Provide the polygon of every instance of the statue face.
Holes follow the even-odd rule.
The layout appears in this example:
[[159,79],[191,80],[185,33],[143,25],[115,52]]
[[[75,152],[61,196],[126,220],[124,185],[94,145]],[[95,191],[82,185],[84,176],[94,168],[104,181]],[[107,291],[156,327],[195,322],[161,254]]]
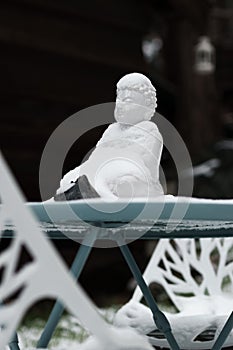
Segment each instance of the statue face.
[[141,105],[146,106],[146,101],[145,96],[141,93],[137,91],[128,89],[123,89],[125,90],[119,90],[119,91],[117,95],[117,100],[119,100],[122,102],[129,102]]
[[144,95],[138,91],[133,90],[129,89],[124,89],[118,91],[116,102],[116,105],[114,113],[115,118],[117,122],[132,124],[136,124],[144,120],[149,120],[148,114],[149,115],[153,114],[146,104],[146,99]]

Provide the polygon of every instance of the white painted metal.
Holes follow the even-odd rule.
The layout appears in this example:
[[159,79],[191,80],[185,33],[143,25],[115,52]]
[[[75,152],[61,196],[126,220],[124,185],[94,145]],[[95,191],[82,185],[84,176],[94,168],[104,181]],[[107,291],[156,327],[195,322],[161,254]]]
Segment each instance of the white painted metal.
[[[233,309],[233,238],[203,238],[201,239],[188,239],[160,240],[157,245],[143,275],[148,285],[155,283],[162,286],[167,296],[178,311],[176,313],[166,312],[166,315],[171,323],[174,335],[178,342],[181,348],[190,349],[210,349],[217,337],[225,321]],[[156,329],[150,309],[140,303],[142,296],[141,290],[137,287],[130,302],[121,308],[115,318],[115,324],[119,326],[123,325],[131,326],[142,333],[147,334]],[[206,337],[197,337],[202,333],[212,328],[213,335],[213,339],[204,341],[205,340],[198,340]],[[153,344],[164,346],[168,346],[165,339],[153,338]],[[233,344],[233,334],[231,333],[226,342],[228,346]]]
[[[1,208],[0,215],[1,233],[9,221],[15,225],[15,236],[10,245],[0,256],[0,268],[6,269],[0,285],[0,299],[3,301],[19,289],[22,289],[20,295],[9,303],[3,303],[0,309],[0,323],[2,327],[0,334],[0,349],[4,349],[25,312],[32,304],[40,299],[47,297],[52,297],[61,300],[70,312],[75,315],[90,332],[96,336],[93,343],[101,345],[101,349],[152,349],[146,339],[131,331],[120,332],[106,323],[96,310],[94,305],[81,288],[72,278],[57,254],[48,240],[46,239],[32,213],[24,204],[24,200],[0,152],[0,192]],[[32,262],[17,272],[15,270],[22,245],[24,245],[32,257]],[[89,349],[88,343],[84,348]]]

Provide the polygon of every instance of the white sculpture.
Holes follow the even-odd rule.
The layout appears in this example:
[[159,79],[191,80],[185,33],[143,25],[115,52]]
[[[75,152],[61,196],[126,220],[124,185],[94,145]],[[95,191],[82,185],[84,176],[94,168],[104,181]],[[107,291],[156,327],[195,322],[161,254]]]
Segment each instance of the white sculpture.
[[142,74],[136,73],[131,73],[121,78],[117,85],[117,95],[114,115],[117,122],[109,126],[97,144],[95,149],[87,161],[78,167],[66,174],[61,181],[57,194],[63,193],[71,188],[76,180],[83,175],[86,175],[90,183],[100,197],[106,198],[131,197],[153,197],[163,195],[163,190],[159,181],[159,168],[163,144],[163,139],[155,123],[150,121],[155,112],[156,105],[156,91],[148,78]]
[[[203,238],[201,239],[190,239],[160,240],[155,249],[143,276],[148,285],[155,283],[163,287],[169,299],[178,311],[176,313],[166,312],[165,313],[171,325],[173,333],[181,349],[211,349],[225,322],[233,308],[233,263],[232,259],[233,245],[232,238]],[[157,330],[153,320],[152,314],[149,308],[140,303],[143,294],[138,286],[130,302],[121,308],[116,315],[115,320],[115,325],[122,327],[130,326],[135,329],[140,333],[149,335],[151,343],[157,346],[167,348],[168,344],[164,336]],[[232,346],[233,342],[233,333],[232,331],[223,346]]]

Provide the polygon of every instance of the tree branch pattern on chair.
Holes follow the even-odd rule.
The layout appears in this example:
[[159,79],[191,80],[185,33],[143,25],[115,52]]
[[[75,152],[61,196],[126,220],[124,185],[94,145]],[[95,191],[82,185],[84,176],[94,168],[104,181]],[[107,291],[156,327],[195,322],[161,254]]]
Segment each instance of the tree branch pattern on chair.
[[[203,238],[199,239],[160,239],[146,268],[143,276],[148,285],[156,284],[158,286],[162,287],[173,306],[170,312],[165,312],[172,326],[173,333],[182,349],[210,349],[213,344],[223,325],[233,308],[233,242],[232,238]],[[150,309],[140,303],[143,297],[140,289],[137,287],[130,302],[121,308],[116,315],[115,320],[115,324],[119,326],[124,325],[128,325],[136,329],[141,333],[150,335],[151,342],[155,345],[168,347],[167,343],[164,337],[157,331],[153,321]],[[229,345],[233,345],[233,336],[232,332],[225,343]]]

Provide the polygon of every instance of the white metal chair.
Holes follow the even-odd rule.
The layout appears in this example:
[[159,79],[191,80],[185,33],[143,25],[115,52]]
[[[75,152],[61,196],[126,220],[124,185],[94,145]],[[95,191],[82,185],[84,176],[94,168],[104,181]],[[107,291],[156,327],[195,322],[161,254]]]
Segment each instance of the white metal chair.
[[[202,238],[200,239],[160,239],[146,268],[143,276],[148,285],[155,284],[161,286],[174,307],[165,313],[170,322],[173,333],[181,349],[211,349],[225,322],[233,308],[233,238]],[[118,326],[130,326],[142,334],[146,334],[149,338],[151,343],[157,348],[169,348],[165,337],[156,329],[150,309],[141,303],[143,296],[138,286],[134,292],[132,299],[117,312],[114,323]],[[231,332],[224,344],[225,347],[233,346],[233,332]]]
[[[0,231],[1,237],[9,223],[13,224],[13,234],[11,244],[0,254],[0,270],[2,274],[0,284],[0,298],[1,302],[0,313],[0,349],[4,349],[6,345],[10,342],[18,324],[26,310],[35,302],[42,298],[49,297],[61,300],[71,313],[79,319],[82,323],[95,337],[90,339],[83,345],[83,349],[87,350],[100,348],[104,349],[127,350],[125,349],[139,350],[143,349],[148,350],[152,349],[146,338],[139,335],[134,331],[127,329],[121,331],[113,327],[106,323],[96,310],[93,304],[80,287],[71,276],[50,243],[45,237],[33,215],[25,205],[23,198],[0,152]],[[31,259],[26,265],[22,267],[18,266],[18,262],[23,249],[26,250]],[[17,339],[10,345],[11,349],[18,349]]]

